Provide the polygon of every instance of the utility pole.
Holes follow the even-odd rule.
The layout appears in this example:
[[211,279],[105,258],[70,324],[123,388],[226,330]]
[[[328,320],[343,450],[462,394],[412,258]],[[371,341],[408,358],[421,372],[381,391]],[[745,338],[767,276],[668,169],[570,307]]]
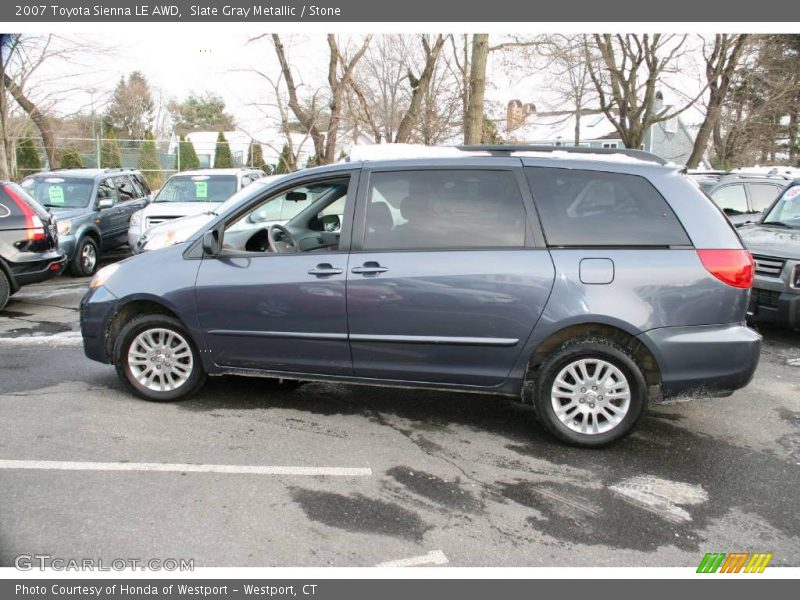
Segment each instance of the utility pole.
[[100,169],[100,162],[101,156],[99,139],[96,133],[95,114],[94,96],[97,90],[93,88],[91,88],[86,91],[90,94],[91,110],[91,123],[92,137],[94,141],[96,161],[96,167]]

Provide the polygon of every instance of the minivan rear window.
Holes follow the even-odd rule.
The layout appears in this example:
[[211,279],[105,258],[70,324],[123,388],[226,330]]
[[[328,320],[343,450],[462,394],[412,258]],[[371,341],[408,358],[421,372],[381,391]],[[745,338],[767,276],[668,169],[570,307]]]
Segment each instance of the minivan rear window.
[[528,166],[525,170],[543,226],[548,246],[617,246],[656,247],[691,245],[690,240],[671,208],[650,182],[640,176],[599,171]]

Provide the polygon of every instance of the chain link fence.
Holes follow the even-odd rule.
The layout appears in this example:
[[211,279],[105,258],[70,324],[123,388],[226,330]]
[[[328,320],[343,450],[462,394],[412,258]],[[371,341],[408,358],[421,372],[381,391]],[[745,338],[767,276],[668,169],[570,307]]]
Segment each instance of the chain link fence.
[[[215,146],[207,144],[194,145],[193,156],[186,156],[185,146],[175,138],[163,139],[127,139],[108,137],[98,138],[60,137],[55,139],[55,152],[60,168],[111,168],[118,167],[139,169],[153,189],[158,188],[170,175],[188,168],[209,168],[213,166]],[[49,162],[46,150],[41,138],[16,137],[10,139],[12,147],[9,156],[12,162],[12,172],[18,180],[34,173],[52,168]],[[247,166],[248,154],[247,148],[230,147],[233,167]]]

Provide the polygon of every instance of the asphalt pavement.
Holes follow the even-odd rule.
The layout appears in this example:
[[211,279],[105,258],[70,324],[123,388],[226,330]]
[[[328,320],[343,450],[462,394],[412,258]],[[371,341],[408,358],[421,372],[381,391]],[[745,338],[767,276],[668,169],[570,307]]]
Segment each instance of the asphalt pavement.
[[62,277],[18,292],[0,315],[0,566],[12,566],[17,555],[43,553],[66,559],[193,559],[195,566],[371,566],[381,564],[480,566],[696,566],[706,552],[773,552],[772,566],[800,566],[800,334],[768,329],[759,370],[750,386],[725,399],[688,399],[652,407],[634,434],[611,448],[587,451],[564,446],[548,435],[530,412],[500,397],[312,383],[290,392],[265,379],[215,378],[191,400],[167,404],[143,402],[123,390],[112,367],[85,359],[77,332],[78,304],[88,280]]

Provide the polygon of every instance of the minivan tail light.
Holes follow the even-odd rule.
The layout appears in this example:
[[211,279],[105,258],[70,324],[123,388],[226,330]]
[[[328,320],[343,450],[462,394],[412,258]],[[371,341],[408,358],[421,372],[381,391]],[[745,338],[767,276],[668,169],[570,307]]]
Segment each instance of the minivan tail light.
[[703,265],[711,274],[724,283],[733,287],[745,289],[752,287],[754,274],[754,262],[750,252],[744,249],[707,249],[697,251]]
[[25,220],[26,237],[27,241],[37,241],[46,239],[46,234],[44,225],[40,218],[35,213],[28,204],[19,197],[10,186],[6,186],[5,191],[14,201],[23,215]]

